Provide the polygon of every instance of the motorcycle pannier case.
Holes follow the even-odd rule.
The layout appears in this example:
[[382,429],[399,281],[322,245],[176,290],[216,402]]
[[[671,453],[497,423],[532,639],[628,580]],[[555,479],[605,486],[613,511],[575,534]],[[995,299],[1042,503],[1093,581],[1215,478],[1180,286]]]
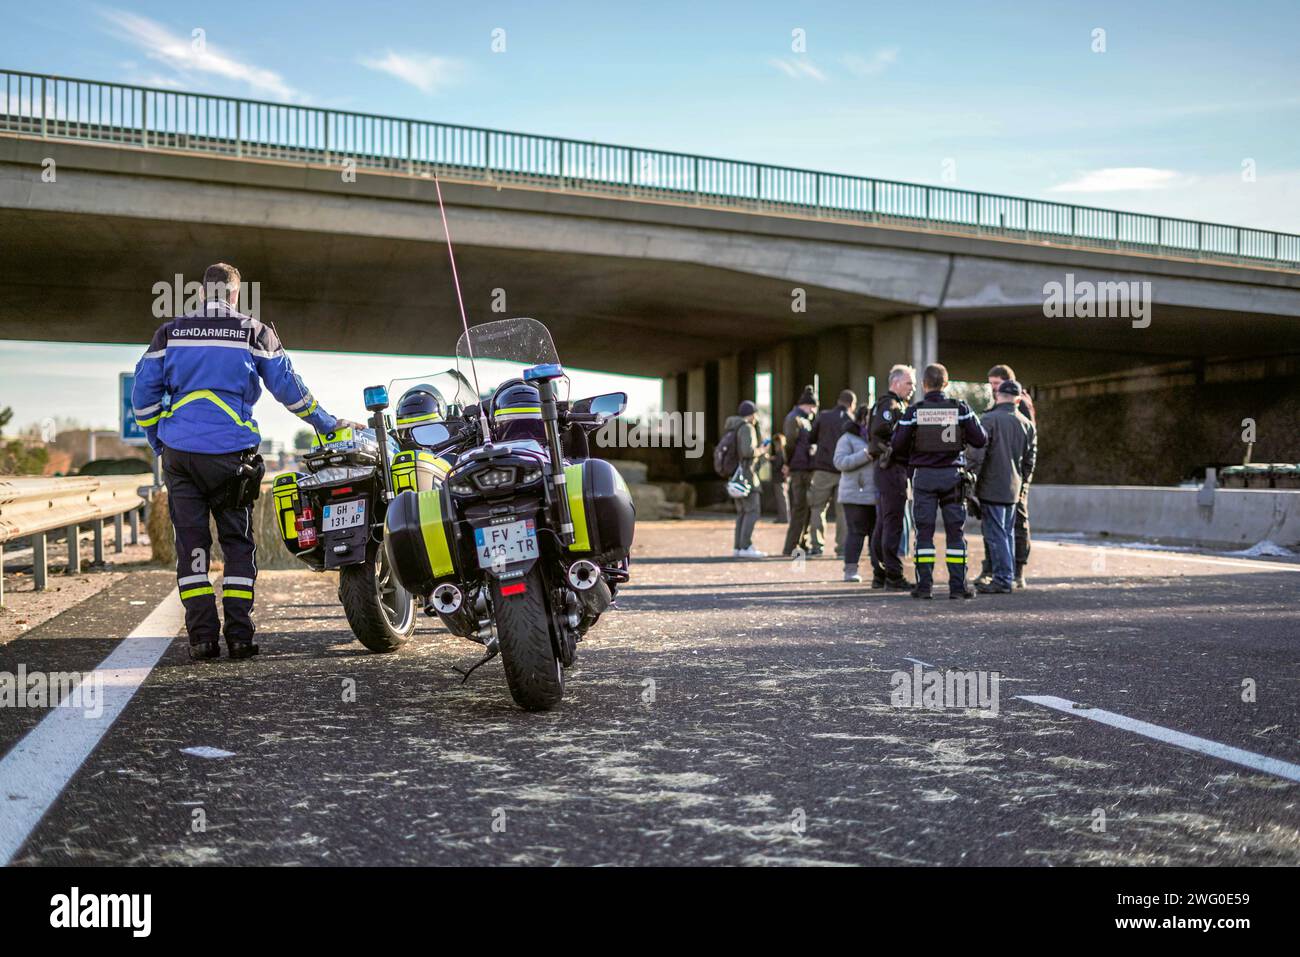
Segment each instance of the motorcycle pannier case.
[[387,558],[398,579],[406,589],[417,595],[428,595],[439,580],[457,576],[456,546],[449,493],[446,487],[441,486],[425,491],[402,491],[390,504],[386,512],[384,542]]
[[280,536],[286,547],[291,553],[296,555],[306,550],[300,547],[296,527],[296,520],[303,504],[297,483],[304,473],[290,472],[280,474],[274,481],[273,487],[274,509]]
[[627,556],[632,546],[635,521],[635,509],[626,483],[613,465],[603,459],[589,459],[566,467],[566,484],[576,540],[568,552],[593,555],[605,562],[617,561]]
[[446,462],[429,452],[421,450],[409,450],[397,453],[392,459],[391,470],[394,491],[398,493],[405,490],[418,491],[426,491],[432,489],[436,483],[445,478],[449,470]]

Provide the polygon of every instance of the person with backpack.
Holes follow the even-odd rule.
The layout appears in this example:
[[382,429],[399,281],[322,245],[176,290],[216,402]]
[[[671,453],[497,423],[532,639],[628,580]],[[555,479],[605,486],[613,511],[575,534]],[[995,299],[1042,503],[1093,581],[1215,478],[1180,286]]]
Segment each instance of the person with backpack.
[[733,545],[733,557],[746,559],[763,558],[767,554],[753,547],[752,536],[760,514],[761,494],[755,467],[766,451],[759,443],[755,425],[757,408],[754,402],[747,400],[740,403],[736,414],[729,417],[724,424],[724,432],[715,449],[714,466],[719,476],[728,478],[728,492],[735,501],[737,514]]
[[814,389],[810,385],[805,387],[796,404],[785,417],[782,430],[789,459],[785,470],[789,481],[789,523],[782,553],[789,557],[797,548],[806,554],[808,548],[808,531],[811,517],[810,494],[813,476],[813,453],[812,424],[817,407]]

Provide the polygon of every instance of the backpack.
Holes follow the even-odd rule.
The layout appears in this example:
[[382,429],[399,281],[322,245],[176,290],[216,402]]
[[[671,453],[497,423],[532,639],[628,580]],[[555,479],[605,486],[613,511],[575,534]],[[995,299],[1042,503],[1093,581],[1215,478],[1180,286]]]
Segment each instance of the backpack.
[[721,478],[730,479],[739,467],[738,434],[739,426],[727,432],[723,435],[715,447],[713,463],[716,474]]

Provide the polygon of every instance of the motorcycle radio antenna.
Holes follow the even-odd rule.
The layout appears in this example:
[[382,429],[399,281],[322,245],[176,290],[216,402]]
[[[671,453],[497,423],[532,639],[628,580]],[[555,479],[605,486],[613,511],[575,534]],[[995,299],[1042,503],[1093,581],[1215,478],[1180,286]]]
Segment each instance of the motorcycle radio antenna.
[[444,205],[439,178],[435,171],[433,176],[440,215],[445,237],[462,326],[464,331],[471,370],[474,380],[475,395],[478,399],[480,425],[484,436],[490,441],[491,435],[488,418],[483,409],[482,400],[482,393],[479,383],[473,347],[464,304],[462,290],[454,255],[454,249]]

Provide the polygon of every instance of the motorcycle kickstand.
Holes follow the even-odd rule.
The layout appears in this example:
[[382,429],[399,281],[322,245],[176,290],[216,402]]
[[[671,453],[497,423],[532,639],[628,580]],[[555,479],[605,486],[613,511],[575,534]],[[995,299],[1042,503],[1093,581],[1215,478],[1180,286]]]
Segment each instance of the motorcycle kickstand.
[[499,645],[497,641],[493,640],[487,647],[487,651],[483,658],[482,658],[467,670],[462,669],[457,666],[452,666],[452,670],[462,675],[462,685],[468,682],[470,677],[474,671],[491,660],[499,654]]

